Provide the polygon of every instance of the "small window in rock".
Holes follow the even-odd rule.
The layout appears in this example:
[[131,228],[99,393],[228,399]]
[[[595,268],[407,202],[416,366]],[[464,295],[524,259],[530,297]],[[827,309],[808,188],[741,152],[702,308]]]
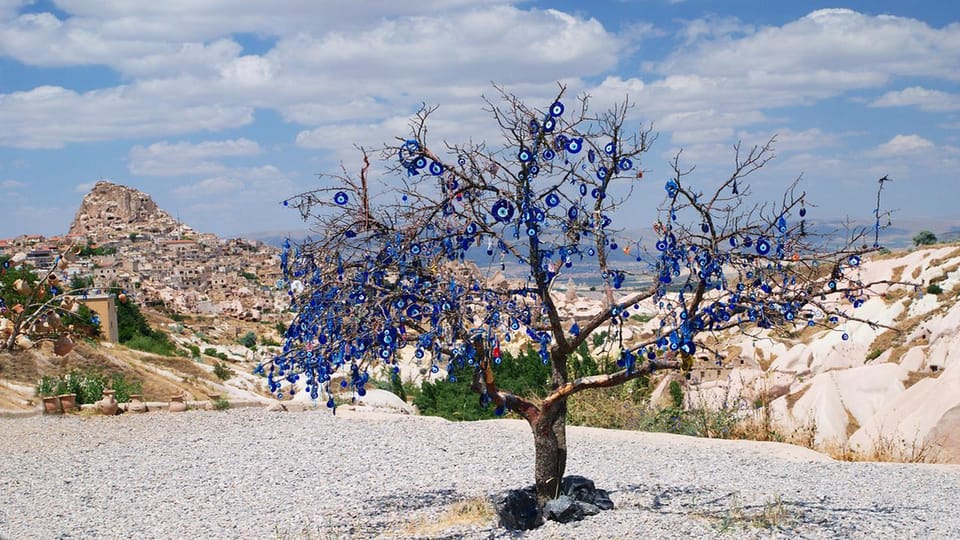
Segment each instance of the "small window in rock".
[[935,365],[930,365],[931,372],[938,372],[939,368],[939,366]]

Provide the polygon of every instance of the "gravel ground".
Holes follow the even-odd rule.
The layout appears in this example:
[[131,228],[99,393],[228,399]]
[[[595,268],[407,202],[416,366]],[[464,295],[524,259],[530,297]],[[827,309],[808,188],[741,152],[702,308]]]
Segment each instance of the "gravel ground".
[[127,414],[116,417],[80,416],[0,419],[0,539],[99,538],[531,538],[800,538],[960,538],[960,516],[956,511],[960,466],[842,463],[787,445],[694,439],[667,435],[570,428],[568,474],[585,475],[610,492],[616,508],[572,525],[549,523],[534,531],[516,534],[497,527],[490,519],[463,525],[449,524],[448,509],[457,502],[532,483],[532,436],[520,421],[450,423],[437,419],[400,416],[330,414],[326,411],[274,413],[259,408],[219,412]]

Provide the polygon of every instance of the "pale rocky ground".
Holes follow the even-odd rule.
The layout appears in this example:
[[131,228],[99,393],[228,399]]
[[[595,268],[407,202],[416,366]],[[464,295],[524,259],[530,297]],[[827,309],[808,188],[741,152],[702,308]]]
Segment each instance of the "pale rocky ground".
[[507,420],[453,423],[434,418],[401,415],[331,414],[325,410],[273,413],[259,407],[218,412],[125,414],[117,417],[81,416],[0,419],[0,539],[91,538],[529,538],[960,538],[960,519],[955,511],[955,495],[960,489],[960,466],[837,462],[812,451],[783,444],[700,439],[669,435],[570,427],[568,473],[586,475],[611,494],[617,508],[568,526],[552,523],[521,535],[497,527],[491,515],[481,513],[457,524],[449,509],[461,501],[484,501],[495,492],[527,485],[532,481],[532,438],[524,422]]

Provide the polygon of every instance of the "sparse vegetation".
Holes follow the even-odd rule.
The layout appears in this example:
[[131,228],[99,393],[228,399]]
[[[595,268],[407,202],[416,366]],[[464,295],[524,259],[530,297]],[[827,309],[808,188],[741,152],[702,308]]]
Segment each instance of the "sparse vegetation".
[[938,240],[935,234],[928,230],[922,230],[913,237],[913,241],[915,246],[924,246],[936,244]]
[[931,283],[926,287],[926,292],[929,294],[938,295],[943,293],[943,289],[936,283]]
[[142,383],[138,381],[128,381],[122,373],[113,373],[108,376],[92,371],[82,373],[75,370],[60,376],[44,376],[38,382],[36,388],[36,394],[41,397],[65,394],[76,394],[76,404],[88,404],[96,402],[102,397],[102,393],[105,388],[112,388],[115,392],[115,399],[119,402],[129,401],[129,395],[142,392]]
[[231,378],[235,374],[231,369],[221,362],[215,362],[213,369],[214,374],[221,380],[225,381]]

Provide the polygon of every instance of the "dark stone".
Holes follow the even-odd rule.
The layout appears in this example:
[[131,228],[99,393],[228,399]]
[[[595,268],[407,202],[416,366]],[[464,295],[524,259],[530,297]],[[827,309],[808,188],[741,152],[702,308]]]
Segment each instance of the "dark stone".
[[538,505],[535,487],[531,486],[525,489],[509,490],[495,494],[492,501],[496,512],[499,517],[501,526],[514,530],[528,530],[536,528],[543,524],[543,515]]
[[611,500],[607,491],[602,489],[598,489],[593,492],[592,501],[586,501],[596,506],[602,510],[610,510],[614,508],[614,502]]
[[581,510],[584,516],[590,516],[595,515],[601,512],[601,508],[593,504],[577,501],[576,504]]
[[561,495],[559,498],[548,501],[544,506],[543,513],[546,518],[561,523],[568,523],[572,521],[578,521],[583,519],[584,513],[578,502],[566,495]]
[[561,485],[561,492],[566,495],[576,498],[576,492],[583,490],[590,491],[595,490],[595,483],[591,480],[585,477],[577,475],[570,475],[563,478]]

